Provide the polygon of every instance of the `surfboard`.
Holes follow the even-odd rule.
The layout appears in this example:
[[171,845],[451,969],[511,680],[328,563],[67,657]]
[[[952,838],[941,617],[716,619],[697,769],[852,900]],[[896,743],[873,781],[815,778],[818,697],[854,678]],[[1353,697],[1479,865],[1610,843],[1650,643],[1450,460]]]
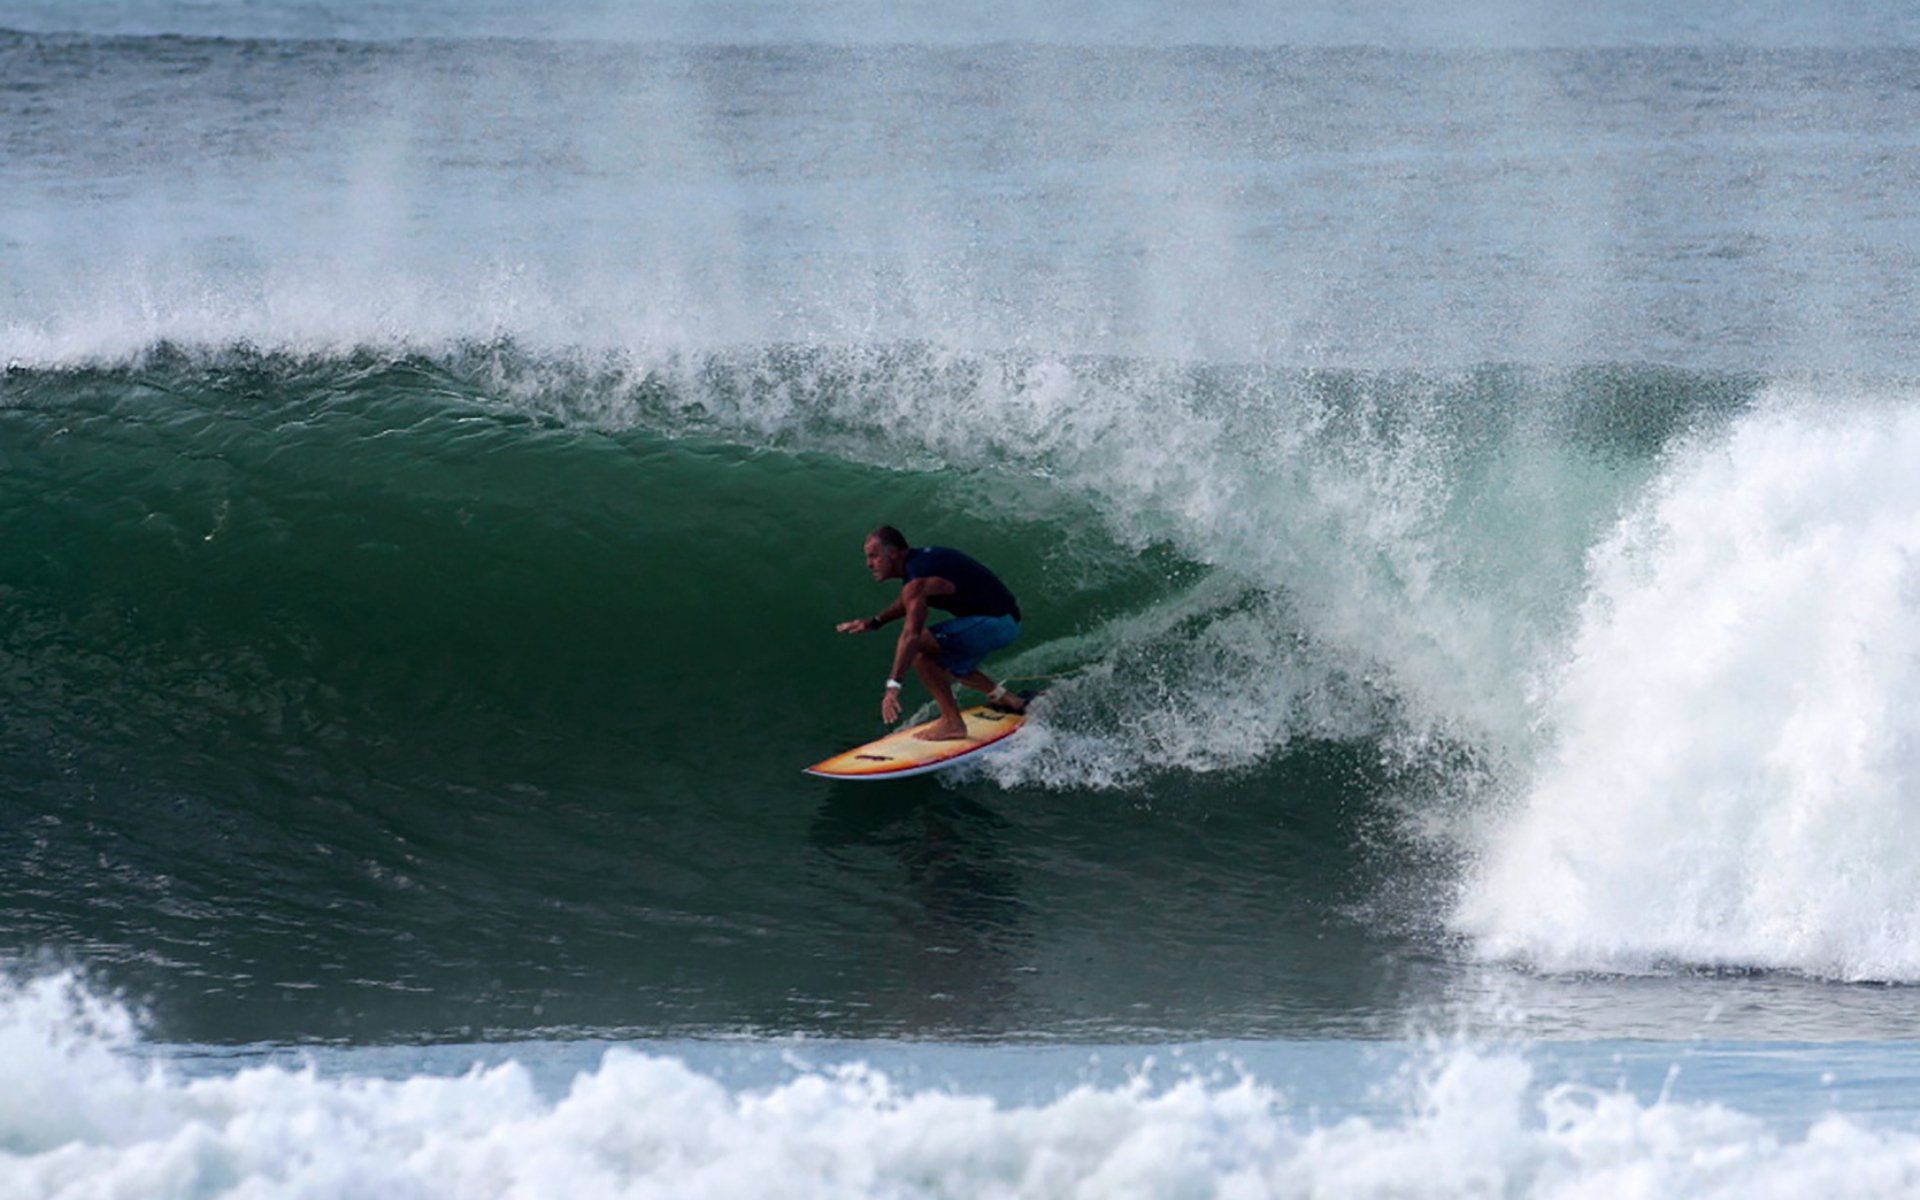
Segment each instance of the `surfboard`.
[[824,760],[805,769],[808,774],[827,778],[862,781],[906,778],[947,768],[1010,737],[1024,725],[1029,714],[1005,712],[983,705],[966,709],[961,713],[968,730],[968,738],[925,742],[914,735],[934,723],[928,722],[901,729],[879,739]]

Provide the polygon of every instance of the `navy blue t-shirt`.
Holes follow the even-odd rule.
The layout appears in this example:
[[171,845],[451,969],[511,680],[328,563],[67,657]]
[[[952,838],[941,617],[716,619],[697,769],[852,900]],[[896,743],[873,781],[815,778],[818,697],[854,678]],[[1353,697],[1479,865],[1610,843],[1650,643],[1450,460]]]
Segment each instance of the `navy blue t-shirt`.
[[955,586],[952,594],[928,597],[929,605],[957,616],[994,616],[1009,615],[1020,621],[1020,611],[1015,597],[995,574],[972,557],[951,548],[932,546],[909,550],[903,578],[907,581],[928,577],[942,578]]

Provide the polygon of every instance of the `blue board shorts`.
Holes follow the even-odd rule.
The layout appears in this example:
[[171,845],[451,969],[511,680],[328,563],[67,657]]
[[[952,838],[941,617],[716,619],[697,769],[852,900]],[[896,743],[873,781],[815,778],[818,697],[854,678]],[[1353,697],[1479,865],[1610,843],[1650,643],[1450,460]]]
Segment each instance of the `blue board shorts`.
[[929,631],[939,644],[940,652],[934,661],[955,678],[971,674],[988,654],[1012,644],[1019,635],[1019,622],[1011,615],[994,616],[967,616],[951,618],[929,627]]

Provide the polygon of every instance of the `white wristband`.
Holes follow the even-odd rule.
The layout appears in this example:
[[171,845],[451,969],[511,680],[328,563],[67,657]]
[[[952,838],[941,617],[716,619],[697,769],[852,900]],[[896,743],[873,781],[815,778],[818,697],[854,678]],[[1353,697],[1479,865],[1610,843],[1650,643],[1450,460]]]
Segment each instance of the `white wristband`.
[[889,690],[900,690],[903,686],[901,682],[896,679],[889,678],[886,682],[885,687]]

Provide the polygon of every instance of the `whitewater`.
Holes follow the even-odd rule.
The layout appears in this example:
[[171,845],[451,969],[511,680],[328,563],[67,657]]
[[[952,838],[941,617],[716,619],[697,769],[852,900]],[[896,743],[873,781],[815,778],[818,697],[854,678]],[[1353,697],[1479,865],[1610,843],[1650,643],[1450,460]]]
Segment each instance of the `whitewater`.
[[[0,1169],[0,1192],[17,1196],[1002,1195],[1910,1195],[1920,1191],[1920,860],[1905,837],[1918,786],[1920,417],[1913,14],[1864,1],[1820,13],[1614,3],[1551,15],[1499,5],[947,13],[879,6],[212,5],[150,0],[93,9],[0,0]],[[881,520],[979,556],[1016,587],[1027,621],[999,669],[1046,691],[1033,732],[974,768],[875,792],[804,778],[801,765],[873,735],[874,644],[830,633],[882,599],[860,569],[859,537]]]
[[[1373,1081],[1353,1099],[1307,1106],[1219,1047],[1195,1065],[1133,1053],[1121,1081],[1062,1083],[1045,1099],[1007,1094],[1007,1065],[956,1049],[919,1069],[948,1081],[899,1081],[867,1060],[888,1058],[887,1047],[790,1045],[773,1068],[713,1049],[674,1047],[683,1057],[621,1048],[569,1057],[540,1046],[490,1065],[484,1048],[459,1048],[475,1061],[462,1072],[419,1071],[394,1079],[378,1063],[341,1055],[332,1066],[267,1060],[207,1064],[126,1053],[130,1014],[52,978],[7,996],[0,1027],[15,1080],[4,1106],[8,1143],[0,1177],[15,1195],[388,1195],[472,1197],[556,1194],[623,1196],[1108,1196],[1803,1195],[1820,1188],[1855,1194],[1903,1194],[1920,1182],[1920,1137],[1876,1126],[1890,1114],[1750,1117],[1718,1103],[1673,1099],[1677,1065],[1642,1099],[1627,1081],[1646,1087],[1645,1048],[1612,1047],[1592,1063],[1550,1063],[1554,1075],[1586,1067],[1611,1081],[1546,1080],[1517,1052],[1434,1046],[1401,1062],[1369,1063],[1365,1052],[1300,1048],[1299,1062],[1261,1047],[1267,1071],[1323,1080],[1360,1062]],[[1806,1069],[1787,1052],[1746,1049],[1719,1063],[1704,1055],[1688,1071],[1804,1089]],[[1817,1082],[1827,1104],[1845,1095],[1828,1074]]]

